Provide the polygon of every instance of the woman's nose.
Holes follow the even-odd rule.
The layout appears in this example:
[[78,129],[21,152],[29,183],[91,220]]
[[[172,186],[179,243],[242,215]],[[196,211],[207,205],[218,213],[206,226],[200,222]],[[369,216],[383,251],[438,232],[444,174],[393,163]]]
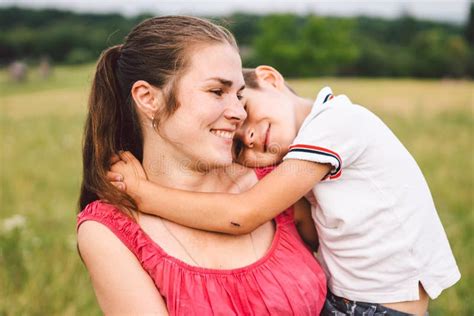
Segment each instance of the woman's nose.
[[247,117],[247,113],[244,108],[244,106],[241,101],[236,98],[228,107],[224,115],[227,119],[236,121],[240,123],[244,121]]

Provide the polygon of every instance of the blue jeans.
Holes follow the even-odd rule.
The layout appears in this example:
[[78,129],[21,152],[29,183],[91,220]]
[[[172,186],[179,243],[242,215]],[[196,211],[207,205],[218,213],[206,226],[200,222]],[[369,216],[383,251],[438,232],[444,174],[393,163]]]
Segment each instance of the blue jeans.
[[388,308],[379,304],[374,303],[358,302],[348,300],[344,298],[339,297],[333,294],[328,290],[327,297],[322,311],[320,315],[325,316],[383,316],[381,315],[390,316],[409,316],[413,314],[410,314]]

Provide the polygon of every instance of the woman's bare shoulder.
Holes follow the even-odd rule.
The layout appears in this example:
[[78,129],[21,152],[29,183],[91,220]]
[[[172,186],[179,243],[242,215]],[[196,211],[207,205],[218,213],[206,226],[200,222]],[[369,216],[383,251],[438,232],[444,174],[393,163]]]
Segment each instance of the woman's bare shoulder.
[[110,229],[101,223],[94,221],[90,220],[82,223],[79,227],[77,232],[77,236],[78,248],[80,252],[82,258],[87,257],[93,257],[101,255],[101,251],[112,248],[119,249],[121,248],[121,243],[118,237],[114,235]]
[[78,228],[78,247],[82,258],[88,270],[100,307],[105,314],[152,314],[167,315],[166,305],[151,278],[142,267],[137,259],[112,231],[97,221],[86,221]]

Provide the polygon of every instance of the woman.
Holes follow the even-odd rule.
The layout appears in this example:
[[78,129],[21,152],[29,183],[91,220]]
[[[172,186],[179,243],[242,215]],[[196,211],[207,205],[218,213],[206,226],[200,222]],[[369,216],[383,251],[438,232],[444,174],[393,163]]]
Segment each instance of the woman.
[[[246,116],[240,98],[244,85],[240,59],[235,41],[228,31],[207,21],[191,17],[171,16],[148,19],[137,26],[128,36],[124,44],[109,48],[99,59],[89,101],[89,111],[85,129],[83,158],[84,176],[81,190],[80,205],[83,210],[78,217],[78,243],[80,253],[89,271],[99,304],[105,314],[141,314],[148,313],[193,315],[272,314],[314,315],[319,313],[324,302],[326,288],[324,273],[296,233],[292,209],[244,236],[231,236],[201,231],[178,225],[158,217],[142,214],[137,210],[135,201],[108,183],[106,177],[110,157],[120,150],[128,150],[141,160],[148,179],[164,186],[206,192],[241,192],[255,184],[257,177],[253,171],[232,164],[231,148],[233,135]],[[299,205],[294,207],[295,214],[301,214]]]

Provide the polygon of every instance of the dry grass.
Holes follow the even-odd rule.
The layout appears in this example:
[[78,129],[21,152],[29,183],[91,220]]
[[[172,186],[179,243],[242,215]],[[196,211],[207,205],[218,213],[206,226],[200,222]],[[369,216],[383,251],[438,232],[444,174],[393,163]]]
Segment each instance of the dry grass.
[[291,80],[289,82],[299,94],[309,97],[314,97],[317,92],[315,88],[329,85],[333,90],[335,94],[347,94],[353,102],[363,105],[375,111],[382,111],[388,114],[397,114],[411,115],[418,110],[433,115],[454,109],[467,110],[472,112],[474,108],[474,85],[472,81],[434,80],[388,79],[326,78],[325,79]]

